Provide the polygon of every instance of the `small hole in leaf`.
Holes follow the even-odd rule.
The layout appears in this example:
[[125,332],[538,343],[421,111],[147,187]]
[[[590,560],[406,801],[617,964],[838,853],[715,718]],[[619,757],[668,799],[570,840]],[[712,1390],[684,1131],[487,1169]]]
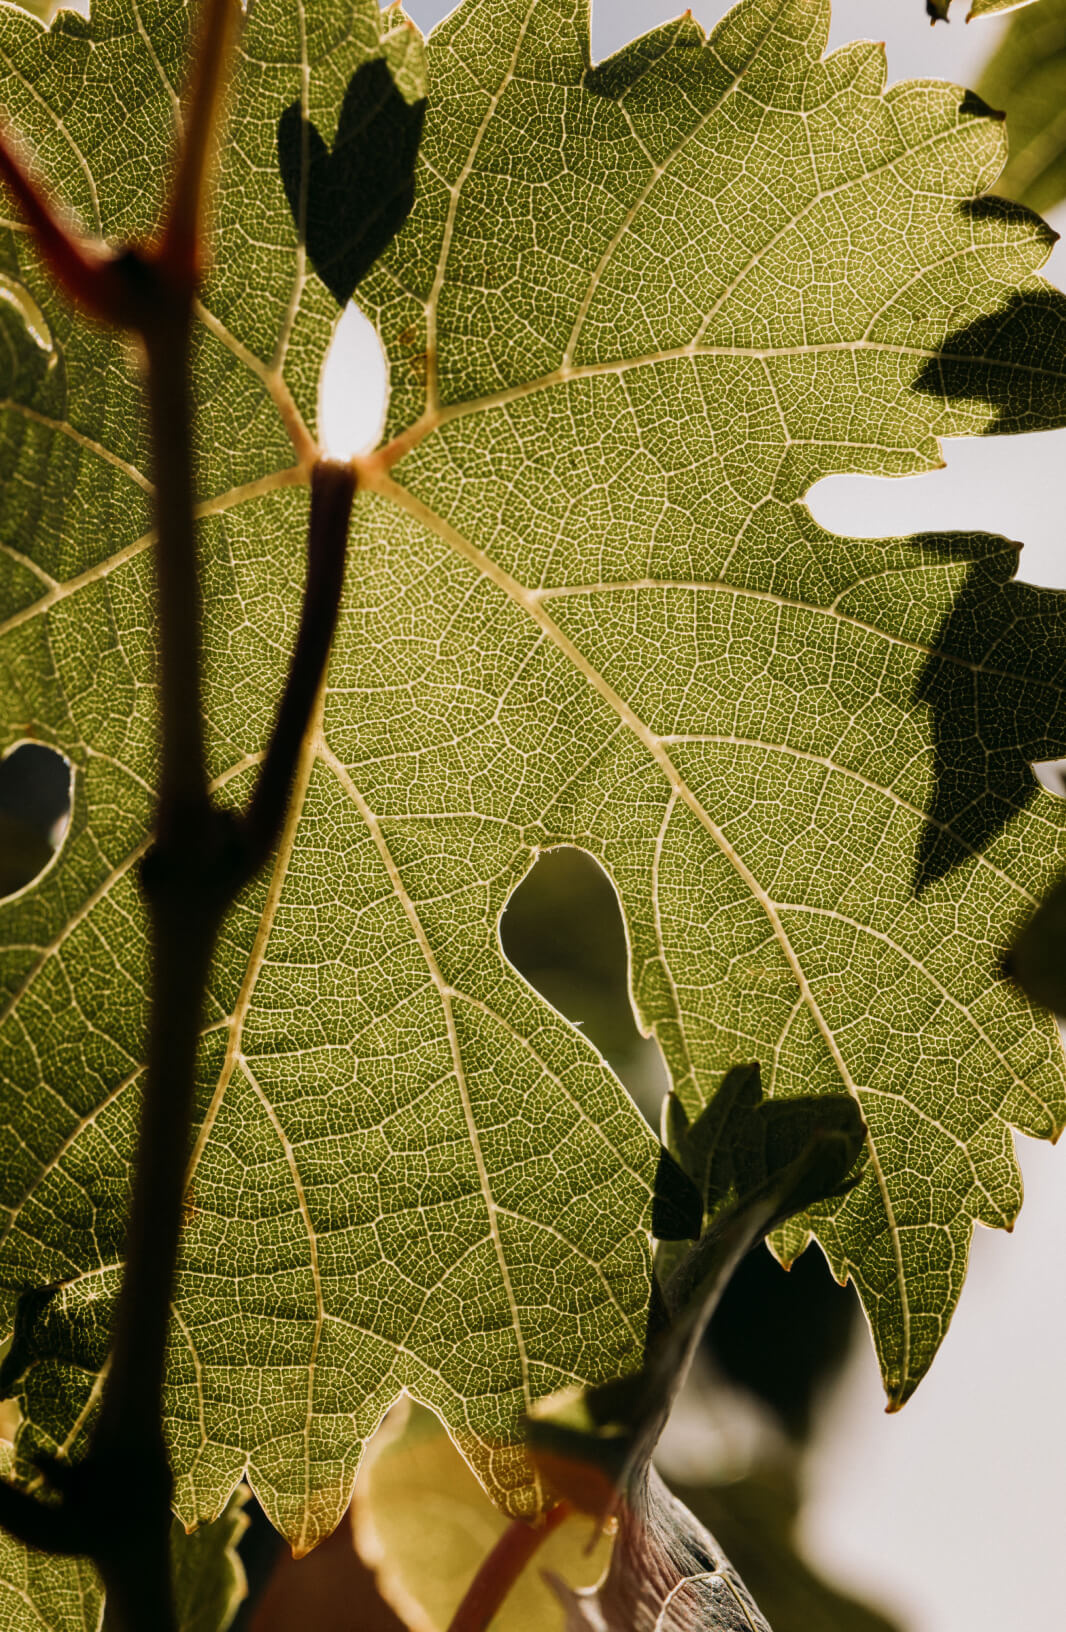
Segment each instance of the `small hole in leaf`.
[[0,896],[9,896],[26,887],[45,870],[63,841],[70,819],[72,778],[70,762],[60,753],[40,743],[21,743],[0,759]]
[[628,989],[628,949],[619,901],[613,884],[599,864],[583,851],[567,847],[543,852],[511,896],[501,921],[501,942],[507,959],[552,1006],[579,1027],[607,1060],[649,1120],[657,1128],[660,1105],[669,1081],[657,1041],[641,1037],[635,1022]]
[[338,320],[322,366],[319,388],[318,419],[319,439],[324,453],[332,459],[345,460],[372,450],[380,440],[384,426],[388,395],[388,362],[375,327],[355,303],[350,301]]
[[1060,797],[1066,797],[1066,760],[1058,759],[1049,761],[1035,762],[1032,768],[1043,787],[1048,791]]

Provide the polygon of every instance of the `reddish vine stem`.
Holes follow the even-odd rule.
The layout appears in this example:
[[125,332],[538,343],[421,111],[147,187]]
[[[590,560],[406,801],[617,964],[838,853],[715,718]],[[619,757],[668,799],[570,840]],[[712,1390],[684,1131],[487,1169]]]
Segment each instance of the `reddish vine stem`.
[[193,503],[190,341],[194,297],[199,283],[204,182],[237,19],[236,0],[205,0],[169,216],[158,247],[117,253],[75,238],[0,133],[0,174],[14,192],[56,281],[92,316],[138,335],[144,347],[155,479],[157,599],[160,637],[161,770],[155,841],[140,871],[151,927],[151,1011],[148,1060],[127,1236],[126,1265],[114,1321],[110,1369],[85,1458],[73,1465],[54,1459],[41,1464],[60,1500],[50,1505],[0,1481],[0,1524],[34,1548],[93,1558],[108,1590],[108,1622],[121,1632],[173,1632],[175,1625],[169,1566],[172,1482],[163,1432],[165,1353],[180,1239],[184,1177],[194,1096],[196,1056],[208,973],[219,925],[239,890],[267,859],[279,835],[298,758],[321,685],[340,604],[349,518],[357,482],[354,467],[319,461],[312,470],[307,579],[298,638],[268,750],[246,815],[216,809],[208,792],[201,701],[201,609]]
[[520,1519],[512,1522],[482,1563],[449,1624],[448,1632],[485,1632],[525,1568],[544,1542],[574,1511],[569,1502],[560,1500],[551,1508],[537,1526]]

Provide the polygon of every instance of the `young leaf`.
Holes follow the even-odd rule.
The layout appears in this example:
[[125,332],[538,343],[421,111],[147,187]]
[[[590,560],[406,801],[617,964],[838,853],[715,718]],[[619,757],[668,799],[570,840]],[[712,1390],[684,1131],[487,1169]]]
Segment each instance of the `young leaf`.
[[[389,447],[361,462],[347,605],[275,865],[228,919],[212,976],[170,1368],[168,1429],[182,1517],[213,1516],[245,1470],[265,1508],[302,1551],[333,1526],[347,1504],[363,1438],[402,1388],[437,1411],[499,1501],[521,1513],[541,1502],[516,1426],[538,1395],[633,1372],[643,1355],[658,1147],[594,1051],[518,978],[499,952],[498,916],[539,847],[570,842],[594,854],[619,887],[641,1022],[658,1034],[691,1121],[736,1059],[760,1057],[774,1098],[849,1093],[861,1107],[870,1138],[862,1182],[813,1216],[836,1273],[854,1277],[869,1312],[892,1400],[906,1399],[932,1358],[960,1291],[973,1220],[1007,1224],[1021,1201],[1010,1127],[1050,1137],[1066,1117],[1062,1050],[1054,1031],[999,974],[1001,952],[1060,864],[1064,817],[1028,766],[1066,751],[1060,598],[1010,582],[1014,549],[982,536],[854,542],[817,528],[802,496],[829,471],[905,474],[937,464],[936,438],[1066,421],[1063,302],[1034,276],[1052,239],[1023,211],[971,202],[999,173],[1004,133],[969,96],[924,82],[884,92],[882,53],[858,44],[825,61],[826,0],[744,0],[707,41],[686,17],[590,69],[586,0],[464,0],[427,46],[428,108],[410,221],[358,288],[390,355]],[[76,770],[72,824],[57,863],[0,914],[4,934],[2,1287],[21,1315],[26,1450],[81,1445],[117,1282],[145,1024],[143,915],[135,884],[156,774],[147,464],[133,359],[114,337],[71,319],[14,222],[2,232],[3,272],[28,288],[54,340],[47,357],[7,306],[0,515],[5,547],[0,749],[26,734],[62,749]],[[195,356],[212,776],[238,799],[263,748],[298,609],[313,404],[337,302],[306,259],[278,163],[278,124],[294,102],[331,152],[352,76],[384,55],[409,105],[423,94],[410,27],[372,2],[259,0],[248,15],[216,201],[217,247]],[[157,221],[186,17],[173,0],[99,0],[89,24],[64,12],[49,33],[12,7],[0,14],[8,114],[88,226],[111,236],[147,234]]]
[[[966,20],[970,21],[1004,11],[1013,10],[1031,4],[1033,0],[972,0]],[[948,21],[953,0],[926,0],[926,9],[932,21]]]
[[648,1468],[637,1498],[622,1509],[608,1577],[598,1588],[575,1592],[557,1580],[553,1583],[567,1611],[566,1632],[770,1632],[770,1628],[721,1549],[697,1519],[668,1489],[654,1468]]
[[1016,9],[1031,4],[1033,0],[972,0],[967,20],[971,20],[1001,12]]
[[1006,112],[1010,157],[996,190],[1036,209],[1051,210],[1066,197],[1066,5],[1062,0],[1045,0],[1034,10],[1027,9],[1015,16],[983,72],[977,90],[988,103]]
[[542,1403],[528,1424],[532,1453],[560,1494],[601,1519],[617,1511],[619,1530],[606,1579],[595,1591],[574,1593],[560,1583],[557,1590],[568,1607],[567,1632],[586,1626],[612,1632],[766,1627],[718,1545],[692,1513],[668,1493],[652,1466],[653,1453],[696,1346],[738,1260],[776,1223],[843,1187],[861,1149],[864,1130],[854,1101],[846,1097],[780,1103],[762,1100],[757,1066],[731,1071],[693,1128],[677,1108],[671,1120],[678,1154],[703,1188],[710,1217],[698,1243],[677,1262],[668,1250],[657,1265],[665,1310],[649,1342],[647,1367],[638,1377]]

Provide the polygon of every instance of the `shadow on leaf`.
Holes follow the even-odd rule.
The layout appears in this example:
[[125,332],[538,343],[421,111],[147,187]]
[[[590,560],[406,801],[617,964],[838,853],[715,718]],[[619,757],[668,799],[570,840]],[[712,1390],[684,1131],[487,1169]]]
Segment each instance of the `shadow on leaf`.
[[[1066,673],[1066,625],[1062,594],[1011,581],[1018,564],[1017,547],[995,537],[960,535],[923,535],[914,540],[918,550],[972,563],[963,584],[937,632],[916,691],[916,700],[931,707],[934,742],[934,778],[928,816],[915,856],[914,889],[919,894],[988,843],[1033,799],[1039,787],[1031,763],[1066,754],[1066,712],[1062,682]],[[1062,391],[1066,373],[1066,296],[1054,289],[1035,289],[1011,296],[1000,310],[954,331],[920,372],[914,389],[946,400],[985,401],[994,412],[987,435],[1051,429],[1063,425]],[[1002,199],[988,197],[966,207],[974,220],[1015,220],[1030,213]]]
[[1039,786],[1032,763],[1066,756],[1066,603],[1062,593],[1011,580],[1017,564],[1017,548],[996,537],[923,536],[914,541],[920,549],[971,562],[965,580],[937,632],[917,685],[915,700],[931,707],[934,771],[927,823],[920,836],[915,861],[914,887],[918,895],[985,846],[1036,796]]
[[347,303],[361,279],[404,224],[414,202],[414,171],[426,109],[425,99],[409,104],[397,87],[387,63],[381,58],[362,64],[350,80],[343,101],[332,151],[296,101],[284,110],[278,125],[278,161],[289,207],[316,272],[341,306]]

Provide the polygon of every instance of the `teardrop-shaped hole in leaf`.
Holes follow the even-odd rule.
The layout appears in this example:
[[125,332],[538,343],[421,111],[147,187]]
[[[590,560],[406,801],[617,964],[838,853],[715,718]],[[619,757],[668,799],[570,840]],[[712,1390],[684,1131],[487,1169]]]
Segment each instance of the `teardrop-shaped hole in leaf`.
[[640,1036],[629,995],[629,955],[621,909],[615,887],[604,869],[587,852],[568,846],[544,851],[511,895],[501,920],[501,942],[507,959],[550,1004],[582,1030],[615,1071],[643,1112],[657,1129],[660,1103],[670,1082],[657,1040]]
[[10,749],[0,760],[0,897],[13,895],[34,881],[50,865],[68,829],[71,805],[72,775],[70,762],[55,749],[35,742],[23,742]]
[[323,452],[332,459],[346,460],[374,449],[383,431],[388,398],[388,363],[378,332],[354,301],[349,301],[337,322],[322,365],[319,384],[318,433]]

